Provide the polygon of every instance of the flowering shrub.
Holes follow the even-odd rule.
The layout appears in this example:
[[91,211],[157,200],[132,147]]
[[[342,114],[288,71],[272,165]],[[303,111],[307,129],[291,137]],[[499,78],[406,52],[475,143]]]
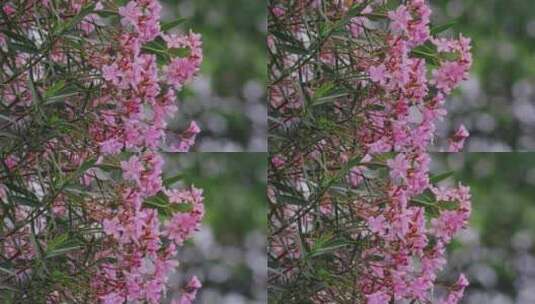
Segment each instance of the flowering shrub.
[[[159,303],[165,293],[169,273],[178,265],[176,250],[198,229],[204,213],[202,190],[193,187],[171,188],[180,178],[163,179],[162,170],[164,163],[159,151],[182,152],[189,150],[200,130],[194,121],[183,133],[177,133],[167,127],[166,119],[177,113],[176,94],[198,71],[202,58],[201,37],[193,32],[184,35],[167,33],[181,21],[160,23],[160,4],[155,0],[132,0],[118,6],[117,1],[63,0],[42,1],[5,1],[0,6],[0,139],[0,301],[8,303]],[[188,304],[193,301],[201,283],[195,276],[184,287],[182,295],[172,303]]]
[[[304,0],[286,1],[271,0],[270,5],[268,45],[270,56],[270,150],[271,158],[268,195],[271,203],[269,260],[270,274],[270,296],[273,301],[325,303],[388,303],[402,301],[421,303],[458,303],[468,282],[463,275],[449,289],[449,295],[440,295],[437,277],[445,262],[445,248],[455,234],[466,225],[470,214],[470,192],[466,186],[448,187],[439,183],[445,176],[429,175],[430,156],[426,152],[433,145],[436,122],[447,115],[443,106],[447,95],[465,78],[472,63],[469,40],[462,35],[454,39],[437,36],[450,25],[430,27],[431,10],[424,0],[392,1],[375,0],[333,1]],[[469,132],[462,126],[449,140],[449,151],[460,151]]]

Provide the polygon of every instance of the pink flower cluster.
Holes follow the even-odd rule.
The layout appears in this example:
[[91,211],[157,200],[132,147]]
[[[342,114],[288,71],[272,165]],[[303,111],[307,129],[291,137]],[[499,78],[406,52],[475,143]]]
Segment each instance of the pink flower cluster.
[[[358,218],[357,225],[351,229],[352,239],[365,242],[365,248],[355,262],[348,258],[354,254],[349,254],[343,249],[337,250],[335,254],[343,265],[355,265],[359,274],[356,287],[370,303],[387,303],[391,301],[412,300],[423,302],[458,303],[468,282],[462,274],[459,283],[452,287],[450,295],[446,299],[436,300],[431,295],[438,275],[446,263],[444,255],[446,246],[457,232],[466,227],[471,211],[470,195],[469,188],[460,184],[456,187],[437,186],[431,183],[429,175],[430,157],[424,153],[400,153],[385,161],[386,178],[382,176],[381,170],[373,167],[378,165],[376,157],[366,155],[359,166],[350,171],[345,181],[350,189],[356,189],[358,193],[366,193],[365,189],[373,189],[373,195],[359,194],[350,196],[350,203],[339,202],[335,205],[337,190],[331,190],[324,194],[319,203],[319,209],[323,217],[334,220],[336,216],[334,210],[339,209],[338,214],[354,212]],[[279,231],[271,237],[270,252],[282,266],[281,270],[286,280],[294,280],[298,275],[299,267],[297,263],[303,254],[302,242],[313,246],[317,232],[314,223],[318,220],[310,208],[300,209],[297,205],[284,203],[276,193],[281,190],[273,186],[267,191],[272,204],[280,204],[281,213],[276,221],[271,221],[272,231]],[[307,198],[302,174],[297,174],[287,182]],[[330,303],[332,292],[321,291],[311,298],[316,303]],[[280,174],[286,170],[298,170],[293,166],[285,167],[272,165],[274,174]],[[349,198],[343,196],[342,201]]]
[[[103,123],[95,123],[90,130],[104,154],[117,154],[123,149],[138,151],[146,147],[153,149],[160,147],[165,142],[167,127],[166,118],[174,116],[177,111],[175,89],[179,89],[197,73],[203,58],[200,35],[192,33],[182,35],[161,33],[159,24],[161,5],[155,0],[139,0],[130,2],[119,10],[123,27],[117,38],[119,47],[114,50],[114,55],[105,57],[101,68],[103,77],[106,82],[104,88],[105,95],[95,101],[95,107],[103,109],[99,112],[100,119]],[[155,54],[150,54],[143,51],[143,46],[159,37],[166,40],[169,50],[176,49],[185,49],[189,51],[189,56],[182,58],[172,58],[169,64],[160,71]],[[175,152],[185,152],[189,150],[200,130],[193,121],[190,127],[182,134],[171,137],[178,138],[177,142],[168,143],[168,150]]]
[[[392,9],[388,0],[320,1],[275,1],[271,9],[270,24],[276,32],[267,37],[272,59],[270,76],[273,83],[269,88],[271,129],[277,136],[270,142],[271,156],[269,197],[272,208],[270,222],[270,256],[278,267],[272,274],[277,290],[289,286],[304,286],[318,282],[296,282],[309,279],[302,275],[314,267],[314,255],[331,254],[335,262],[326,267],[323,259],[319,268],[332,270],[344,284],[334,287],[326,279],[325,287],[311,293],[309,299],[315,303],[336,303],[343,299],[372,304],[396,302],[458,303],[468,282],[463,274],[445,299],[435,299],[432,292],[439,273],[446,263],[445,248],[457,232],[467,225],[471,210],[469,188],[462,185],[447,187],[432,184],[429,171],[431,157],[427,153],[435,139],[436,123],[447,115],[444,105],[447,95],[467,78],[472,62],[469,39],[461,35],[457,40],[432,36],[430,26],[431,9],[425,0],[407,0]],[[315,253],[314,248],[339,233],[358,245],[329,247],[329,253]],[[462,126],[449,140],[449,151],[461,151],[468,134],[467,129]],[[317,32],[312,24],[327,19],[333,28],[320,26]],[[358,276],[345,278],[343,274],[354,272]],[[352,291],[339,286],[352,286]]]
[[[367,17],[380,13],[384,6],[385,1],[377,0],[363,8],[360,17],[353,17],[346,29],[356,51],[337,55],[336,42],[323,44],[318,62],[314,60],[308,60],[285,79],[270,87],[270,102],[273,109],[284,118],[281,128],[299,120],[294,110],[302,108],[305,103],[306,95],[313,96],[316,82],[323,82],[328,79],[312,79],[315,69],[322,65],[334,68],[342,62],[352,62],[343,73],[352,73],[355,80],[347,83],[359,90],[364,90],[368,92],[360,98],[361,106],[352,110],[353,119],[360,122],[355,129],[359,143],[364,144],[367,153],[378,153],[392,151],[409,151],[415,148],[426,151],[434,140],[437,121],[441,120],[447,113],[444,107],[447,95],[465,79],[472,64],[470,40],[461,35],[458,39],[438,38],[431,35],[430,24],[431,10],[425,0],[409,0],[387,14],[387,26],[382,33],[381,24]],[[284,65],[290,67],[299,62],[294,54],[285,54],[283,49],[278,49],[276,36],[268,36],[268,45],[273,53],[284,55]],[[295,39],[305,45],[307,40],[313,40],[297,19],[292,29]],[[342,121],[350,110],[345,108],[352,104],[350,96],[344,95],[336,100],[336,106],[342,110],[336,112]],[[468,133],[464,132],[460,138],[458,133],[450,141],[450,150],[460,150]],[[303,14],[311,14],[303,1],[298,1],[293,9]],[[290,79],[297,79],[300,76],[306,88],[304,95]],[[330,8],[335,17],[337,12],[344,11],[344,6],[340,3]],[[277,6],[278,18],[286,18],[283,7]],[[378,36],[371,44],[365,36],[364,32]],[[276,64],[272,74],[280,75]],[[435,66],[429,73],[428,69],[430,63]],[[366,2],[358,0],[352,1],[362,5]],[[362,80],[362,76],[367,76],[368,80]],[[432,53],[435,46],[437,53]],[[336,55],[339,63],[335,63]]]
[[[86,270],[91,276],[91,290],[82,290],[85,301],[91,296],[91,303],[160,303],[166,293],[168,277],[178,264],[176,258],[177,250],[199,227],[204,214],[202,190],[193,187],[185,189],[167,189],[162,178],[163,157],[156,151],[162,149],[172,152],[188,152],[201,129],[194,121],[182,133],[175,133],[168,129],[166,120],[178,112],[176,93],[196,75],[203,58],[201,36],[192,32],[182,35],[162,32],[160,24],[161,7],[157,0],[132,0],[118,10],[121,25],[105,28],[98,14],[110,3],[90,0],[75,0],[53,3],[46,1],[10,1],[0,4],[4,14],[20,25],[20,33],[37,46],[46,42],[47,37],[38,37],[37,25],[52,15],[63,18],[66,25],[87,8],[95,8],[72,28],[84,52],[79,52],[63,39],[55,39],[51,44],[51,49],[37,58],[17,49],[14,58],[8,58],[0,64],[3,70],[2,81],[9,79],[0,89],[0,98],[5,107],[14,109],[5,130],[27,128],[16,121],[32,124],[28,115],[37,100],[44,107],[48,102],[46,94],[59,83],[57,102],[54,114],[56,120],[72,127],[72,131],[62,133],[56,125],[47,126],[59,136],[38,143],[38,149],[25,144],[20,149],[7,155],[0,149],[2,177],[23,175],[22,187],[38,201],[54,197],[50,204],[41,206],[17,205],[12,222],[1,224],[3,242],[0,246],[0,252],[11,261],[17,271],[16,279],[22,282],[30,278],[33,262],[37,255],[31,234],[37,234],[37,243],[43,248],[47,248],[48,233],[64,233],[50,228],[56,221],[79,213],[85,216],[70,222],[74,229],[103,228],[95,236],[94,248],[90,248],[85,256],[84,248],[67,253],[70,261],[67,267],[72,274],[78,273],[77,262],[95,266]],[[189,304],[193,302],[202,283],[194,276],[185,286],[180,297],[172,303]],[[52,186],[59,180],[68,180],[74,188],[81,189],[81,202],[71,202],[72,196],[57,192]],[[47,303],[65,302],[64,294],[77,299],[76,290],[65,292],[58,287],[47,299]],[[0,203],[11,201],[17,194],[13,185],[4,185],[0,179]],[[4,51],[20,41],[0,32],[0,52]],[[35,174],[53,162],[62,178],[42,172],[43,176]],[[118,164],[122,173],[118,179],[102,177],[117,169]],[[55,63],[60,67],[50,79],[48,61]],[[77,92],[59,93],[64,88],[80,88]],[[89,163],[94,164],[83,172],[76,172]],[[66,74],[61,73],[67,67],[76,66]],[[154,44],[163,47],[154,53]],[[99,167],[104,164],[111,165],[112,169]],[[93,195],[97,187],[100,195]],[[159,54],[166,59],[163,64]]]
[[[102,75],[106,82],[103,89],[106,94],[94,102],[95,106],[102,109],[99,114],[103,122],[92,125],[91,133],[99,144],[100,150],[104,155],[115,154],[125,150],[135,152],[128,160],[121,162],[123,178],[132,184],[122,190],[119,207],[114,215],[103,222],[104,230],[116,243],[113,254],[117,259],[115,263],[104,264],[93,283],[103,303],[113,303],[119,297],[129,302],[146,301],[150,303],[160,303],[161,295],[165,292],[168,273],[178,264],[174,259],[177,248],[198,229],[204,213],[201,190],[193,188],[187,191],[165,190],[161,178],[163,161],[159,155],[150,151],[161,147],[165,140],[167,123],[166,118],[174,115],[177,111],[175,89],[179,89],[197,73],[202,60],[202,53],[200,35],[190,33],[185,36],[161,33],[159,23],[161,7],[156,0],[135,0],[120,8],[119,13],[123,27],[118,37],[119,46],[114,55],[105,59],[105,63],[102,67]],[[177,212],[161,227],[157,209],[145,208],[142,202],[162,192],[174,193],[170,201],[176,203],[176,195],[182,196],[182,203],[191,204],[192,212]],[[143,52],[143,46],[161,36],[170,49],[188,49],[189,55],[184,58],[173,58],[161,73],[157,63],[157,56]],[[179,141],[168,146],[170,151],[187,152],[194,143],[195,137],[201,131],[193,121],[189,128],[178,137]],[[180,304],[191,303],[201,283],[192,282],[188,292],[181,297]]]
[[[445,247],[456,233],[466,226],[471,211],[469,188],[462,185],[453,188],[437,187],[430,183],[428,171],[430,160],[426,154],[398,154],[395,158],[387,161],[390,174],[390,182],[387,188],[387,204],[371,201],[358,203],[359,213],[367,224],[371,235],[366,236],[373,245],[361,254],[364,265],[359,284],[368,299],[368,303],[380,303],[379,299],[387,299],[383,304],[393,299],[397,301],[403,299],[424,301],[431,301],[430,293],[439,272],[446,263],[444,256]],[[426,191],[433,193],[435,198],[424,203],[418,199]],[[426,213],[439,212],[433,219],[426,219]],[[459,296],[450,295],[448,303],[458,303],[451,300],[454,296],[459,301]],[[460,288],[457,293],[463,294]],[[463,283],[463,289],[468,283]]]
[[[165,293],[168,275],[179,264],[175,259],[177,246],[181,246],[184,240],[190,237],[192,233],[198,230],[204,213],[202,191],[193,187],[185,190],[167,190],[162,186],[161,173],[163,161],[159,155],[152,152],[144,152],[141,157],[133,156],[128,160],[121,163],[124,179],[129,181],[121,190],[120,205],[112,214],[103,221],[104,233],[110,237],[109,249],[103,251],[100,255],[113,257],[113,262],[103,264],[92,282],[93,288],[99,292],[98,297],[105,303],[114,303],[119,298],[131,302],[147,301],[149,303],[160,303],[161,295]],[[190,205],[192,211],[175,213],[171,219],[162,223],[158,214],[158,210],[144,206],[143,202],[159,193],[166,193],[171,204],[177,203]],[[181,303],[191,303],[200,284],[196,278],[187,291],[182,296]]]
[[[457,40],[431,37],[429,26],[431,11],[424,0],[413,0],[407,2],[388,14],[390,21],[390,31],[383,47],[385,57],[371,58],[368,70],[372,84],[377,90],[377,94],[372,95],[365,103],[382,106],[385,110],[365,112],[361,118],[373,127],[374,132],[370,132],[369,127],[359,132],[361,141],[367,144],[370,153],[375,153],[391,151],[408,151],[415,147],[424,151],[430,146],[436,129],[435,123],[447,114],[443,106],[447,94],[467,78],[472,62],[469,39],[462,36]],[[436,57],[440,62],[440,66],[432,71],[431,80],[427,76],[427,60],[418,56],[418,47],[427,42],[433,42],[438,48],[437,56],[447,54],[453,57]],[[463,140],[456,140],[457,150],[462,149]],[[451,61],[445,58],[456,58]]]
[[174,58],[166,69],[166,77],[168,84],[173,85],[176,89],[180,89],[185,82],[197,73],[203,57],[201,43],[200,35],[190,32],[190,34],[186,36],[181,36],[172,34],[166,35],[162,38],[166,41],[168,49],[182,49],[184,48],[190,50],[190,55],[186,58]]

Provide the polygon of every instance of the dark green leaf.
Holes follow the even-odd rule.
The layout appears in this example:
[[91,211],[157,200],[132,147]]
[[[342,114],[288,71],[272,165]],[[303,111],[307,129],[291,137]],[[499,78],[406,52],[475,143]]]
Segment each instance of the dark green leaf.
[[455,173],[452,171],[444,173],[443,174],[435,175],[430,178],[430,182],[433,184],[439,183],[440,182],[452,176]]
[[180,18],[173,21],[165,22],[163,22],[161,24],[161,28],[162,32],[166,32],[177,26],[178,26],[185,22],[187,20],[184,18]]
[[65,86],[65,81],[63,80],[61,80],[51,85],[44,94],[44,98],[46,99],[56,96]]
[[59,27],[53,31],[57,35],[61,35],[73,29],[88,15],[94,12],[95,4],[91,4],[86,6],[80,11],[80,13],[75,16],[64,23],[60,23],[56,26]]
[[431,35],[433,35],[433,36],[443,32],[451,28],[457,24],[458,22],[458,20],[453,20],[445,24],[434,27],[431,30]]
[[163,182],[166,187],[170,187],[171,186],[182,179],[183,179],[183,175],[181,174],[180,174],[164,179],[164,181]]

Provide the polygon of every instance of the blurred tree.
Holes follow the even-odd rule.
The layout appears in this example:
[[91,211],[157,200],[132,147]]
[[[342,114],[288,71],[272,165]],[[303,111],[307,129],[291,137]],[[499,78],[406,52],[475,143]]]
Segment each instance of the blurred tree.
[[267,57],[265,50],[266,16],[265,6],[262,2],[242,0],[223,0],[219,1],[197,0],[165,0],[164,18],[171,20],[181,17],[187,17],[187,25],[203,35],[205,57],[200,76],[193,86],[194,94],[190,91],[182,96],[185,100],[184,115],[196,117],[203,129],[196,150],[205,151],[266,151],[266,125],[265,90]]
[[460,270],[468,273],[471,283],[464,302],[472,304],[489,303],[490,299],[499,298],[494,303],[535,303],[535,295],[532,290],[535,285],[535,194],[535,153],[468,153],[466,154],[435,154],[434,159],[438,173],[448,169],[455,171],[456,178],[469,185],[472,190],[473,212],[469,229],[460,235],[456,243],[451,247],[447,273],[456,273]]
[[184,184],[192,184],[204,190],[206,213],[203,230],[195,235],[195,246],[189,246],[182,254],[183,271],[199,274],[203,283],[203,288],[200,293],[199,303],[239,304],[244,303],[266,303],[267,264],[265,248],[267,223],[266,221],[267,207],[265,196],[267,179],[266,175],[267,153],[191,153],[189,154],[167,154],[166,159],[167,176],[182,175]]
[[434,7],[433,18],[438,24],[456,17],[457,22],[451,33],[461,31],[472,38],[474,46],[473,54],[475,63],[472,72],[472,78],[466,82],[460,94],[454,97],[454,102],[447,103],[450,107],[451,125],[443,124],[442,133],[451,132],[453,127],[460,123],[465,123],[472,134],[467,150],[485,152],[492,151],[531,150],[535,149],[535,72],[535,59],[532,55],[535,50],[535,16],[532,12],[535,8],[535,2],[528,0],[430,0]]

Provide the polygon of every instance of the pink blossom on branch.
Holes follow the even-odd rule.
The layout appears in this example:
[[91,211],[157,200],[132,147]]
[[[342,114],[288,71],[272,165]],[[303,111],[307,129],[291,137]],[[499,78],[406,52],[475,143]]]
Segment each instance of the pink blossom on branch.
[[[162,179],[163,159],[155,151],[165,145],[178,145],[181,151],[189,150],[200,130],[194,121],[177,142],[167,142],[174,138],[166,138],[167,128],[166,119],[177,111],[175,90],[179,90],[198,73],[202,58],[202,45],[200,35],[191,32],[185,35],[162,33],[160,29],[160,4],[155,0],[131,0],[118,10],[122,26],[118,30],[118,47],[112,55],[107,55],[102,59],[101,72],[105,81],[103,90],[107,95],[100,98],[99,102],[107,107],[98,113],[105,123],[95,123],[89,131],[100,147],[100,153],[111,155],[125,151],[133,153],[128,159],[120,162],[123,178],[126,183],[122,190],[118,209],[103,221],[104,231],[110,238],[111,249],[116,260],[113,264],[104,265],[91,281],[101,301],[115,301],[120,297],[130,302],[146,301],[150,303],[159,303],[166,288],[167,276],[177,263],[175,259],[176,249],[199,228],[204,213],[202,192],[194,188],[188,192],[165,188]],[[158,209],[148,208],[144,202],[162,193],[171,193],[170,203],[180,202],[191,206],[191,211],[174,212],[167,221],[161,221]],[[143,46],[159,37],[167,42],[169,49],[187,49],[187,54],[183,57],[170,58],[168,66],[159,67],[155,54],[146,53]],[[185,292],[183,297],[193,301],[200,283],[192,287],[192,291]],[[171,240],[171,245],[165,245]]]
[[453,136],[448,140],[449,144],[449,149],[448,147],[449,152],[458,152],[462,150],[464,146],[465,140],[469,137],[469,133],[467,129],[466,129],[464,125],[461,125]]
[[[313,290],[306,289],[290,300],[307,300],[313,303],[336,303],[341,301],[370,303],[409,302],[436,303],[433,292],[438,275],[445,265],[445,248],[454,236],[467,225],[470,214],[470,188],[461,185],[450,187],[434,184],[429,171],[431,158],[428,152],[436,141],[436,123],[446,117],[445,103],[448,95],[465,79],[472,64],[469,40],[461,35],[453,39],[436,37],[431,30],[431,8],[426,0],[392,1],[275,1],[269,9],[282,12],[269,15],[272,32],[268,37],[270,56],[269,114],[271,131],[274,135],[270,140],[271,157],[268,196],[270,203],[270,260],[276,269],[269,274],[274,287],[268,291],[291,298],[295,292],[284,293],[289,286],[323,286]],[[450,150],[461,150],[469,132],[462,126],[449,141]],[[452,287],[451,303],[457,303],[460,298],[462,282]],[[322,20],[333,26],[325,27],[317,21]],[[331,279],[341,284],[330,285]]]
[[[162,33],[160,23],[161,6],[157,0],[132,0],[117,9],[111,2],[87,0],[72,1],[31,1],[23,4],[19,1],[4,1],[0,6],[3,12],[2,21],[17,25],[17,32],[29,46],[49,45],[51,49],[36,59],[19,48],[9,49],[17,42],[13,35],[0,34],[0,47],[4,55],[1,64],[3,71],[0,101],[13,109],[7,122],[25,121],[33,125],[36,115],[30,109],[43,99],[38,125],[47,131],[38,140],[38,148],[17,144],[28,132],[22,129],[21,138],[9,139],[22,148],[15,151],[0,150],[2,176],[21,176],[19,187],[25,189],[35,202],[32,206],[14,204],[13,223],[1,223],[2,237],[2,260],[8,259],[17,275],[12,279],[23,286],[31,280],[30,275],[40,254],[36,249],[53,250],[51,241],[68,234],[57,224],[69,216],[69,237],[83,230],[91,241],[55,258],[69,260],[60,271],[73,276],[73,288],[56,284],[44,287],[53,289],[46,296],[47,303],[78,301],[94,303],[160,303],[165,295],[169,275],[177,266],[177,248],[199,228],[204,212],[202,191],[195,189],[167,189],[163,177],[163,160],[159,152],[166,145],[178,145],[184,151],[191,149],[200,130],[194,121],[181,135],[180,140],[169,139],[168,119],[178,111],[176,92],[196,76],[203,58],[201,36],[192,32],[181,34]],[[183,298],[192,302],[201,283],[195,278],[183,292]],[[117,10],[120,22],[105,25],[100,19],[104,10]],[[5,204],[13,195],[13,187],[0,183],[0,201]],[[156,51],[148,45],[156,40],[168,42],[168,49]],[[67,94],[60,91],[66,87],[80,90]],[[52,29],[46,35],[38,34],[42,28]],[[76,194],[67,193],[66,186],[76,190]],[[23,294],[25,301],[36,301],[27,295]],[[58,97],[52,104],[44,99]],[[2,127],[21,128],[17,124]],[[32,226],[26,222],[32,214]],[[82,275],[79,266],[85,267]],[[169,71],[172,82],[168,84]]]

